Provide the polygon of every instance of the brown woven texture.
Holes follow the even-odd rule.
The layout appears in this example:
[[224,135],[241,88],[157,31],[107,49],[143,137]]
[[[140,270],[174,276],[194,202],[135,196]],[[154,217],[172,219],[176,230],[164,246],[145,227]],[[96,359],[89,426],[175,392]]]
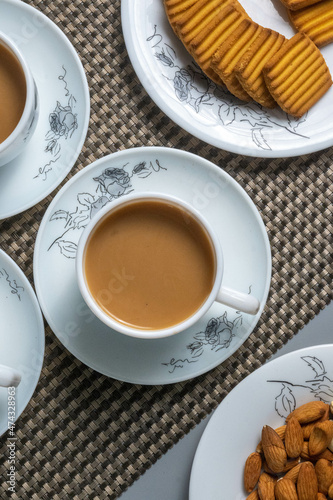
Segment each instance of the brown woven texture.
[[[85,68],[90,89],[92,110],[89,131],[80,157],[66,180],[91,162],[107,154],[135,146],[169,146],[193,152],[224,168],[246,191],[259,209],[267,229],[272,248],[273,270],[269,299],[258,326],[241,348],[225,362],[210,372],[187,382],[164,386],[147,387],[121,383],[94,372],[72,357],[46,325],[46,356],[40,380],[32,399],[16,424],[17,450],[16,492],[12,494],[12,499],[115,499],[173,445],[216,407],[236,384],[261,365],[322,309],[332,299],[332,217],[333,149],[293,159],[259,159],[242,157],[212,147],[189,135],[163,114],[149,97],[136,77],[127,54],[121,29],[120,0],[29,0],[29,4],[42,11],[64,31],[78,52]],[[24,213],[6,220],[0,224],[0,247],[12,257],[32,282],[32,264],[34,244],[39,225],[53,195]],[[7,476],[7,443],[5,434],[0,440],[0,496],[5,499],[8,494]]]

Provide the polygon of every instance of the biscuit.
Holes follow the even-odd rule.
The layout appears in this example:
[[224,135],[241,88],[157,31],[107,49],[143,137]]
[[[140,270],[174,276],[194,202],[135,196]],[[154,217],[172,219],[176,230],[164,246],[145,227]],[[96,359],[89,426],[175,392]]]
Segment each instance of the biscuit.
[[255,41],[265,29],[261,26],[248,19],[244,19],[218,49],[212,58],[211,65],[212,68],[223,81],[231,93],[240,99],[246,101],[250,101],[251,99],[250,95],[244,89],[238,79],[234,71],[237,64],[246,51]]
[[[223,85],[222,81],[210,67],[210,60],[212,55],[226,36],[230,33],[233,26],[237,26],[238,23],[247,16],[243,8],[237,0],[196,0],[181,0],[165,0],[165,7],[171,26],[186,48],[203,71],[209,78],[219,85]],[[189,1],[193,2],[188,5]]]
[[333,0],[323,0],[319,3],[294,12],[289,9],[288,14],[291,22],[298,32],[299,31],[305,33],[318,47],[322,47],[332,42],[333,42]]
[[196,3],[199,1],[197,0],[164,0],[164,5],[167,16],[171,25],[176,32],[177,21],[182,14]]
[[298,10],[317,3],[323,0],[281,0],[281,1],[288,9],[293,10]]
[[307,111],[322,97],[332,84],[331,74],[321,53],[314,43],[304,33],[298,33],[289,40],[284,43],[281,48],[268,62],[263,68],[263,72],[266,84],[272,96],[283,110],[287,113],[299,118]]
[[276,102],[271,95],[267,88],[262,71],[265,64],[281,47],[285,40],[284,36],[270,29],[264,29],[246,51],[236,65],[234,71],[244,90],[258,103],[268,108],[275,108]]
[[213,56],[216,51],[224,42],[228,37],[247,16],[232,5],[228,5],[218,12],[210,22],[198,35],[188,42],[188,49],[198,63],[204,70],[210,67],[210,63]]
[[183,19],[187,20],[179,26],[179,36],[186,48],[200,67],[209,78],[219,85],[223,85],[223,83],[210,66],[211,59],[214,53],[229,35],[247,15],[237,2],[226,0],[199,0],[200,6],[205,5],[205,15],[203,15],[203,9],[198,10],[197,15],[192,15],[198,6],[196,4]]

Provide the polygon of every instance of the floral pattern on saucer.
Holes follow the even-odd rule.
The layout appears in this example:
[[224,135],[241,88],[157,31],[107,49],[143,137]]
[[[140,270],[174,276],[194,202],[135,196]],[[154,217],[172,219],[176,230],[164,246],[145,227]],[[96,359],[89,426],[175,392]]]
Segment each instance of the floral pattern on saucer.
[[254,146],[264,150],[271,150],[269,139],[266,135],[266,131],[270,132],[273,126],[282,128],[289,134],[309,139],[300,132],[301,126],[306,120],[307,114],[299,119],[292,117],[281,110],[271,111],[254,102],[250,103],[245,103],[237,99],[225,88],[219,87],[205,75],[197,65],[193,62],[186,67],[182,66],[176,52],[164,39],[155,25],[153,34],[146,39],[161,67],[162,73],[165,79],[172,82],[175,94],[178,100],[191,106],[196,113],[200,113],[204,107],[208,107],[224,127],[232,126],[237,121],[242,123],[244,127],[248,128]]

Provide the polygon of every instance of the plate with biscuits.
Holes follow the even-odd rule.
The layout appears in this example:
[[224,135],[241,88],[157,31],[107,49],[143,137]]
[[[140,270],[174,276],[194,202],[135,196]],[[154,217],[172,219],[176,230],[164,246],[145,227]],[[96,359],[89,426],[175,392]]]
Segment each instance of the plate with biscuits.
[[135,71],[146,91],[164,113],[187,132],[213,146],[238,154],[257,157],[289,157],[312,153],[333,146],[333,130],[330,123],[333,106],[332,96],[333,48],[333,0],[263,0],[259,5],[253,0],[122,0],[122,25],[127,50]]

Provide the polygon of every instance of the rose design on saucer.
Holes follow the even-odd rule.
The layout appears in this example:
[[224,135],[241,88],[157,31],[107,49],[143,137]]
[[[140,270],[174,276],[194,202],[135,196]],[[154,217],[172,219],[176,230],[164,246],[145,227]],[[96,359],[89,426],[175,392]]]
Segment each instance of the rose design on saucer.
[[238,311],[236,314],[236,318],[232,321],[228,320],[227,311],[222,316],[210,319],[204,332],[200,332],[193,336],[194,341],[186,347],[190,352],[190,356],[184,359],[177,359],[173,358],[167,363],[162,363],[162,365],[167,366],[170,373],[172,373],[177,369],[183,368],[187,364],[197,362],[202,355],[203,355],[206,348],[212,351],[218,352],[222,349],[227,349],[231,344],[232,340],[235,336],[235,330],[242,325],[243,317]]
[[54,153],[54,149],[57,144],[57,139],[63,136],[67,139],[72,136],[73,132],[78,128],[77,119],[77,115],[73,113],[73,108],[75,99],[71,96],[68,101],[68,105],[64,107],[58,101],[54,112],[50,114],[49,119],[51,131],[45,136],[49,139],[52,139],[47,143],[46,151],[50,151]]
[[52,157],[52,158],[49,162],[39,169],[38,173],[34,178],[40,178],[44,181],[47,179],[48,173],[52,170],[54,165],[61,157],[62,143],[71,139],[75,131],[78,127],[77,113],[74,112],[76,108],[76,99],[73,94],[70,93],[66,79],[67,69],[62,65],[63,73],[58,78],[64,85],[65,96],[67,100],[66,104],[61,104],[59,100],[56,101],[56,105],[53,111],[49,115],[49,129],[45,135],[46,145],[44,151]]
[[61,254],[68,259],[76,259],[77,244],[83,229],[97,212],[108,203],[133,191],[132,180],[135,176],[143,179],[148,177],[152,174],[167,169],[161,165],[158,159],[154,161],[143,161],[133,166],[127,163],[121,167],[108,168],[92,179],[97,185],[94,193],[77,193],[77,204],[74,209],[70,211],[59,209],[51,215],[50,221],[62,220],[63,224],[63,232],[51,244],[48,249],[49,251],[53,247],[57,247]]

